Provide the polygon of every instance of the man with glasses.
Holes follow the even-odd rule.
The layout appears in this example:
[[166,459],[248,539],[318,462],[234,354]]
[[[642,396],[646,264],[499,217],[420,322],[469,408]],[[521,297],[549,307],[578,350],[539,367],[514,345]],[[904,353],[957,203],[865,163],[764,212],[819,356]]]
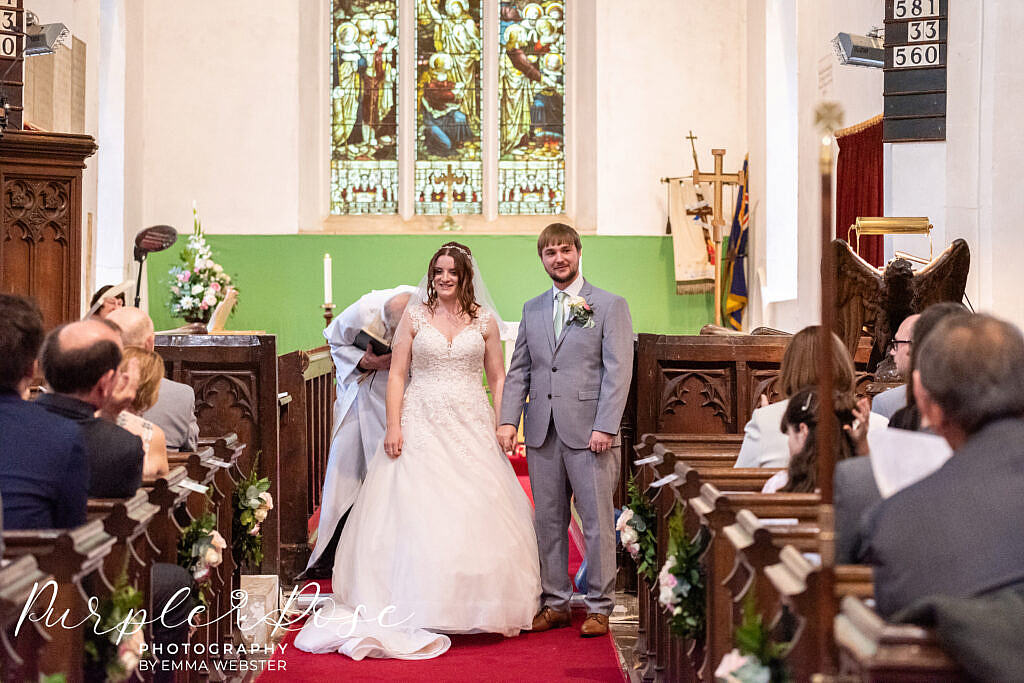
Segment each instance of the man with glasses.
[[[893,356],[897,372],[901,379],[907,380],[910,364],[910,353],[913,342],[913,328],[920,315],[914,313],[903,320],[890,344],[889,353]],[[907,388],[905,384],[888,390],[877,395],[872,402],[872,412],[891,418],[894,413],[905,406],[907,402]]]

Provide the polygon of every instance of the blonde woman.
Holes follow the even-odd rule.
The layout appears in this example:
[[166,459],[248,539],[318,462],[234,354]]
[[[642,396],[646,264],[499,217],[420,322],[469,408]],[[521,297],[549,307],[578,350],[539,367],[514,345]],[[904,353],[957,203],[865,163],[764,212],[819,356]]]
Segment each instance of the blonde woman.
[[139,378],[135,398],[130,405],[117,416],[116,423],[125,430],[140,437],[144,447],[143,479],[148,480],[165,475],[169,470],[165,433],[159,426],[143,418],[142,414],[153,406],[157,402],[161,381],[164,376],[164,364],[160,356],[154,352],[138,347],[129,346],[124,349],[120,370],[125,372],[132,361],[136,363]]

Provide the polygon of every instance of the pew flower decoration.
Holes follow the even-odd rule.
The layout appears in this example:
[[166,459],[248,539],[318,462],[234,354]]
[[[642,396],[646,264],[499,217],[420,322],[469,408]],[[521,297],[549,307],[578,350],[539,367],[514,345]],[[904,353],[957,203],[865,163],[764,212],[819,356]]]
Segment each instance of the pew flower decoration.
[[623,507],[616,527],[619,532],[619,540],[637,564],[637,570],[650,584],[657,578],[656,539],[654,533],[655,512],[651,504],[640,491],[635,478],[630,477],[627,488],[627,505]]
[[263,541],[260,528],[274,505],[273,496],[269,493],[270,483],[268,478],[258,478],[258,456],[248,477],[238,483],[234,492],[233,539],[233,555],[237,566],[257,567],[261,564],[263,557]]
[[670,630],[674,635],[684,638],[701,638],[705,630],[705,594],[704,573],[700,565],[700,559],[706,547],[706,534],[702,531],[694,541],[684,531],[684,506],[677,505],[668,522],[668,544],[665,562],[659,573],[659,603],[670,613]]
[[773,640],[770,633],[756,607],[755,589],[752,585],[744,597],[742,618],[734,633],[734,641],[737,647],[724,656],[715,672],[715,682],[736,683],[788,683],[792,678],[785,666],[784,658],[789,649],[789,643],[780,643]]
[[132,677],[144,656],[144,628],[143,597],[141,592],[127,582],[127,574],[123,570],[110,595],[101,601],[95,614],[90,617],[91,627],[86,628],[84,645],[85,661],[88,680],[104,680],[110,682],[125,681]]
[[584,328],[590,328],[594,326],[594,311],[584,297],[576,295],[569,298],[568,305],[568,310],[569,314],[565,324],[576,324]]
[[170,279],[168,284],[171,296],[167,305],[173,317],[181,317],[187,320],[208,320],[213,310],[225,297],[232,281],[221,265],[212,260],[212,251],[206,240],[197,211],[195,203],[193,203],[193,232],[187,239],[186,245],[180,256],[181,263],[172,267],[169,272]]
[[[216,516],[211,512],[206,512],[195,519],[184,529],[178,547],[178,564],[190,572],[195,580],[201,584],[209,580],[213,569],[223,562],[223,551],[226,547],[226,541],[216,529]],[[205,605],[206,597],[204,590],[199,590],[200,598]]]

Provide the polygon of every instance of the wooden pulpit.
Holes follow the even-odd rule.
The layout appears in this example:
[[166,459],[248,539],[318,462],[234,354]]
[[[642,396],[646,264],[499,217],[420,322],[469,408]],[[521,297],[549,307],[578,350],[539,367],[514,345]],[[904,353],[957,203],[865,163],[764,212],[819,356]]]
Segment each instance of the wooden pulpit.
[[41,309],[46,330],[81,316],[82,249],[82,174],[86,160],[98,149],[92,137],[83,135],[17,131],[8,129],[0,139],[0,191],[2,195],[2,212],[0,216],[0,291],[34,297]]

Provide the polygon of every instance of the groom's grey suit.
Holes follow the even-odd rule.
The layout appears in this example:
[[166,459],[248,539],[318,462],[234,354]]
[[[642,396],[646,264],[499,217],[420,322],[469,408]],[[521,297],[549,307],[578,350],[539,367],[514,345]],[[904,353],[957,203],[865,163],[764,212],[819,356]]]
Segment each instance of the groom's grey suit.
[[[613,608],[616,565],[613,494],[620,468],[619,428],[632,374],[633,346],[632,325],[628,305],[623,298],[592,286],[585,279],[580,294],[594,311],[593,327],[586,328],[575,322],[565,324],[557,341],[554,336],[554,296],[551,289],[525,303],[515,347],[502,396],[500,424],[517,425],[528,395],[525,428],[529,474],[535,505],[535,521],[541,566],[542,605],[566,611],[572,592],[568,574],[568,529],[570,518],[569,497],[573,494],[585,538],[588,567],[588,591],[585,602],[589,612],[610,614]],[[597,454],[588,449],[592,430],[617,435],[611,450]]]

